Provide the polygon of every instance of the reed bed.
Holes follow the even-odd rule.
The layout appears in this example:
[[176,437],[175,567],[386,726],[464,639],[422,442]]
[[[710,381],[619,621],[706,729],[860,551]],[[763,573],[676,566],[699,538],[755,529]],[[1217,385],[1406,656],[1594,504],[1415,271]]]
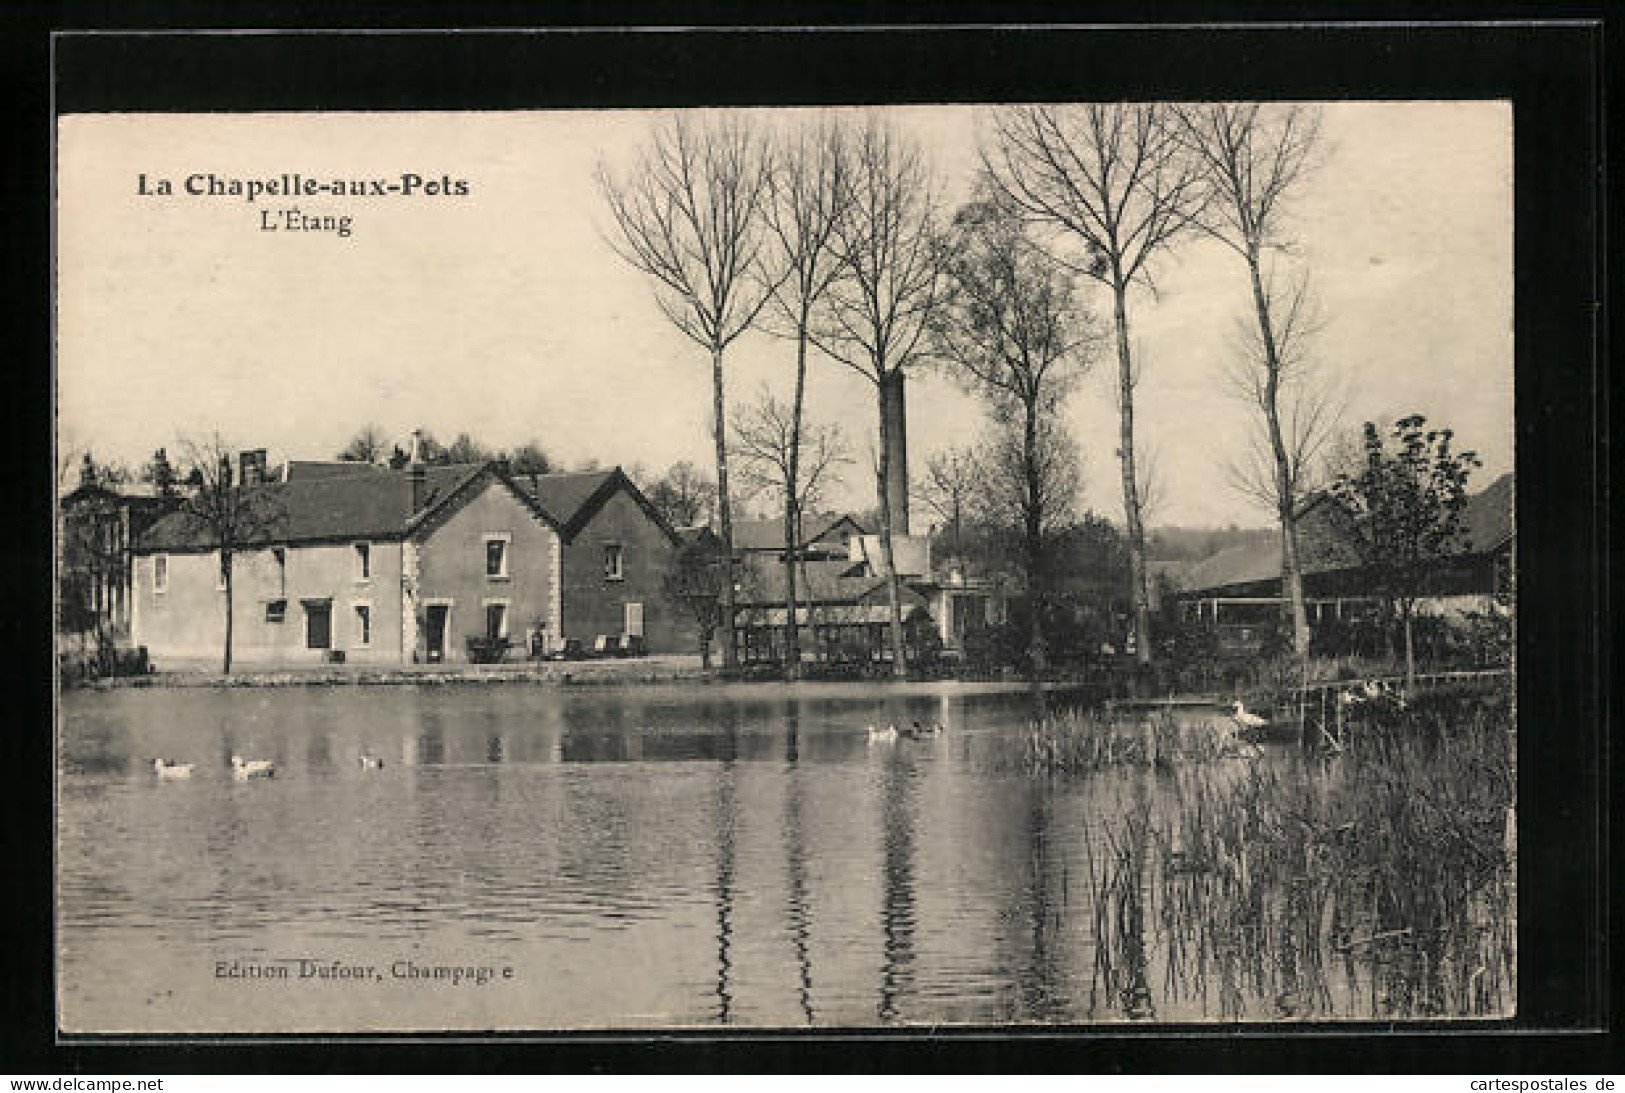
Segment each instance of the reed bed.
[[1037,774],[1087,774],[1127,765],[1171,769],[1251,753],[1251,747],[1236,739],[1226,722],[1199,726],[1181,726],[1172,715],[1162,712],[1139,718],[1115,718],[1087,712],[1067,711],[1028,726],[1004,751],[1003,764]]
[[1218,763],[1226,744],[1183,729],[1195,742],[1165,742],[1169,725],[1118,731],[1084,718],[1034,731],[1030,768],[1083,774],[1135,762],[1153,771],[1119,783],[1119,800],[1094,838],[1088,873],[1096,947],[1090,997],[1099,1013],[1133,1019],[1157,1018],[1159,1011],[1231,1020],[1435,1020],[1510,1016],[1516,998],[1515,845],[1511,837],[1515,741],[1510,704],[1432,702],[1389,723],[1361,725],[1335,757],[1275,751],[1264,762]]

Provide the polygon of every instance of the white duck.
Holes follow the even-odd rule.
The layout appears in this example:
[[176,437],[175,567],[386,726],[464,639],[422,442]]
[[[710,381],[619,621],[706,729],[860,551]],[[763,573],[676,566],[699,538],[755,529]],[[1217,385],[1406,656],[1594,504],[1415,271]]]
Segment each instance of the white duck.
[[274,762],[267,760],[256,760],[244,761],[240,756],[232,755],[231,760],[234,776],[237,780],[246,780],[256,778],[272,778],[275,774],[275,767]]
[[160,758],[154,758],[152,764],[156,775],[161,779],[169,780],[190,778],[194,768],[194,764],[182,764]]
[[898,737],[898,731],[895,724],[889,724],[883,729],[872,724],[867,727],[868,740],[872,742],[894,742]]
[[1233,705],[1232,719],[1238,727],[1245,729],[1252,729],[1261,728],[1269,723],[1265,718],[1246,710],[1242,700],[1238,698]]
[[379,757],[363,752],[359,757],[359,764],[363,770],[373,770],[382,769],[384,765],[384,761]]

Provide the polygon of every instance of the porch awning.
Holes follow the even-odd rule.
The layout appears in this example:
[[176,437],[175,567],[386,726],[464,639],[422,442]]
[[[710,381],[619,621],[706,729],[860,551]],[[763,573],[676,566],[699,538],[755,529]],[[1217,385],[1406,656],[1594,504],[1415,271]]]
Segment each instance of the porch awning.
[[[811,619],[806,608],[797,609],[797,626],[851,626],[888,624],[890,617],[890,606],[883,604],[821,609],[813,613]],[[781,607],[748,612],[740,621],[743,626],[784,627],[787,617],[787,609]],[[902,616],[906,621],[918,614],[929,614],[924,607],[917,605],[903,609]]]

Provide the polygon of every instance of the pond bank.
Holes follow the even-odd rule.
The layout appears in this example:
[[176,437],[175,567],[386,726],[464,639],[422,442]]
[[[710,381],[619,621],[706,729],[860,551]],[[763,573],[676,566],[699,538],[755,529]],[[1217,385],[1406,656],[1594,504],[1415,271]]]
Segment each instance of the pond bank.
[[130,688],[233,688],[527,683],[561,685],[595,685],[712,680],[717,672],[701,668],[698,656],[671,656],[622,661],[591,661],[484,665],[425,665],[376,666],[316,665],[305,667],[250,668],[227,674],[202,668],[165,670],[145,675],[106,677],[77,684],[89,690],[110,690]]
[[[789,682],[777,677],[731,674],[718,667],[702,668],[698,655],[660,655],[628,660],[582,661],[485,665],[454,664],[375,666],[330,664],[273,668],[249,667],[226,674],[202,666],[170,668],[146,674],[64,682],[65,688],[98,691],[133,689],[201,689],[470,685],[526,684],[565,687],[580,687],[686,683],[750,689],[765,684],[812,692],[827,690],[837,692],[879,685],[895,693],[935,693],[943,691],[970,693],[1003,693],[1029,690],[1026,681],[940,678],[893,678],[811,679]],[[1054,680],[1043,685],[1046,692],[1088,690],[1075,683]]]

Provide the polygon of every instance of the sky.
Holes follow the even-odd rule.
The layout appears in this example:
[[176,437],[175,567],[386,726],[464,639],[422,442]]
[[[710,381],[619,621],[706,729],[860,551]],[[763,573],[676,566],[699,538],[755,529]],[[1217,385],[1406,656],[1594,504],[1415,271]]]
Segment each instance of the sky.
[[[496,448],[538,440],[559,463],[639,466],[656,475],[678,459],[712,467],[710,357],[663,318],[646,283],[609,248],[610,223],[594,178],[598,164],[627,164],[659,118],[642,110],[496,113],[77,115],[59,119],[57,198],[57,446],[139,466],[157,447],[217,433],[236,448],[267,447],[271,460],[329,458],[365,423],[404,444],[416,425],[444,440],[463,430]],[[1343,389],[1345,426],[1421,412],[1482,456],[1476,486],[1513,467],[1512,112],[1505,102],[1325,104],[1321,162],[1292,201],[1290,227],[1320,306],[1317,365]],[[1154,262],[1157,290],[1130,298],[1131,337],[1144,368],[1135,406],[1140,448],[1155,460],[1159,497],[1151,524],[1263,526],[1270,517],[1230,484],[1225,466],[1246,449],[1251,416],[1222,381],[1237,322],[1251,313],[1244,265],[1220,245],[1194,235]],[[142,194],[206,171],[224,178],[316,177],[466,179],[466,196],[256,198]],[[831,503],[856,509],[873,505],[874,388],[839,364],[814,358],[809,373],[809,416],[843,428],[855,457]],[[1063,408],[1085,463],[1084,505],[1115,519],[1121,516],[1114,361],[1102,359]],[[915,476],[933,451],[974,442],[985,428],[980,404],[944,375],[926,369],[909,380],[908,433]],[[950,204],[968,193],[984,112],[969,106],[883,107],[927,153]],[[794,344],[751,331],[726,356],[730,405],[790,389]],[[262,229],[295,206],[304,214],[351,215],[351,234]],[[1090,282],[1084,297],[1109,322],[1110,299]],[[762,110],[784,120],[810,111]]]

